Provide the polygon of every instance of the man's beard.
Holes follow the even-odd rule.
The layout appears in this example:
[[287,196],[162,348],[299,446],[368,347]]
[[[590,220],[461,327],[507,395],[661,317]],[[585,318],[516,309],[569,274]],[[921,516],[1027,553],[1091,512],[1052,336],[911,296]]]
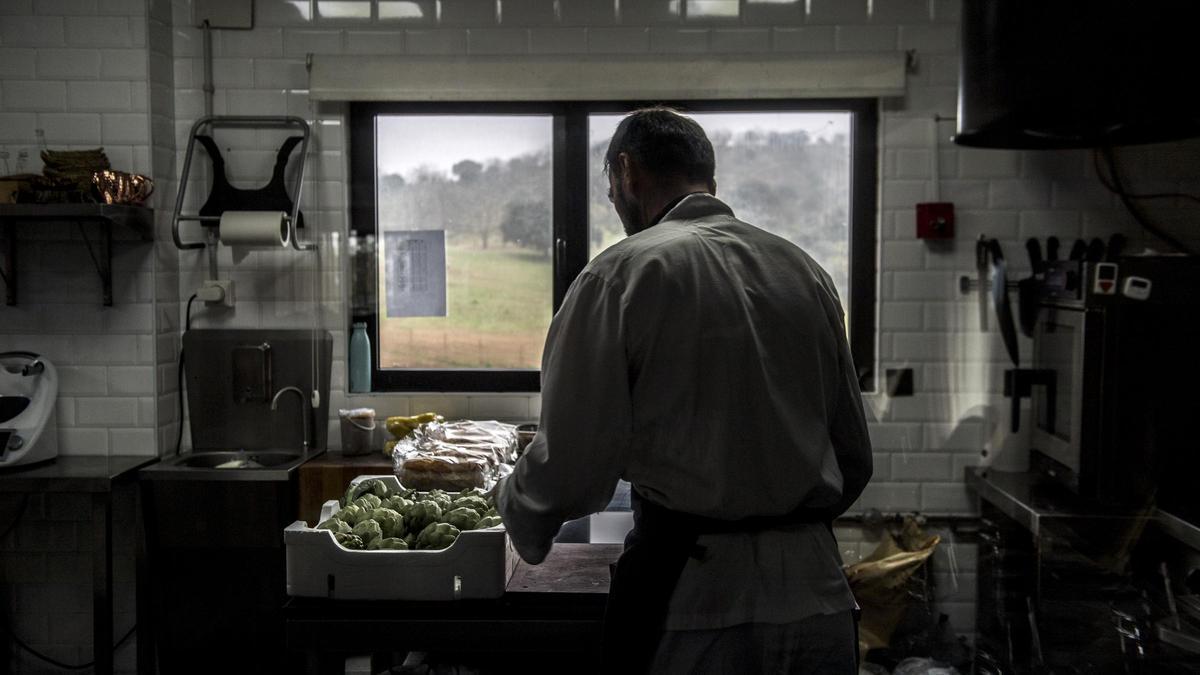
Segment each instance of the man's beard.
[[647,228],[642,216],[642,210],[636,199],[625,195],[622,190],[618,190],[613,201],[614,208],[622,224],[626,235],[630,236]]

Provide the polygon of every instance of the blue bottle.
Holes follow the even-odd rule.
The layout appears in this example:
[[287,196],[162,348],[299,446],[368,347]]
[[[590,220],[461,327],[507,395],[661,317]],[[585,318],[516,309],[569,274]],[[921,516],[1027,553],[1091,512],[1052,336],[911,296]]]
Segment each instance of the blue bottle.
[[367,324],[363,322],[354,322],[350,341],[349,366],[349,381],[350,391],[356,393],[365,393],[371,391],[371,381],[372,365],[371,346],[367,331]]

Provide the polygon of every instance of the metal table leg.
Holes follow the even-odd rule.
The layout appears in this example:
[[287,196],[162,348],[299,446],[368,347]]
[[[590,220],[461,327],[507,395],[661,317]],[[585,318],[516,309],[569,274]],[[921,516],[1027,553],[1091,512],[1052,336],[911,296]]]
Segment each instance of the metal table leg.
[[113,671],[113,585],[111,572],[112,560],[112,508],[110,492],[97,492],[92,495],[93,547],[92,563],[93,577],[93,644],[94,672],[100,675],[111,675]]

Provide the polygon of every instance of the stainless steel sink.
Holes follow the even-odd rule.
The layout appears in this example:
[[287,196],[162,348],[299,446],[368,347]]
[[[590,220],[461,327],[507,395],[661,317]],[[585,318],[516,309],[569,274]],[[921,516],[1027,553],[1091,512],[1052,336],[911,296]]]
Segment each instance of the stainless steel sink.
[[166,458],[158,463],[145,468],[141,473],[144,479],[161,480],[269,481],[289,479],[298,467],[306,461],[323,453],[323,451],[310,451],[306,454],[296,450],[201,450],[176,457]]

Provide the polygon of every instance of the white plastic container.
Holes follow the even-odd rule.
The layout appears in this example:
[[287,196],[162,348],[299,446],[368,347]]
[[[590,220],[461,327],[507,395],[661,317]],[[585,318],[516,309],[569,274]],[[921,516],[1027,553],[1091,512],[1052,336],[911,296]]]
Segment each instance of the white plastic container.
[[[287,590],[289,596],[355,600],[409,600],[432,601],[478,598],[498,598],[504,593],[518,560],[503,526],[462,532],[450,547],[440,550],[347,550],[337,544],[332,532],[309,527],[305,521],[295,521],[284,530]],[[403,489],[394,475],[356,477],[351,484],[372,478],[380,479],[397,491]],[[330,500],[323,505],[320,523],[329,518],[340,508],[337,500]]]

